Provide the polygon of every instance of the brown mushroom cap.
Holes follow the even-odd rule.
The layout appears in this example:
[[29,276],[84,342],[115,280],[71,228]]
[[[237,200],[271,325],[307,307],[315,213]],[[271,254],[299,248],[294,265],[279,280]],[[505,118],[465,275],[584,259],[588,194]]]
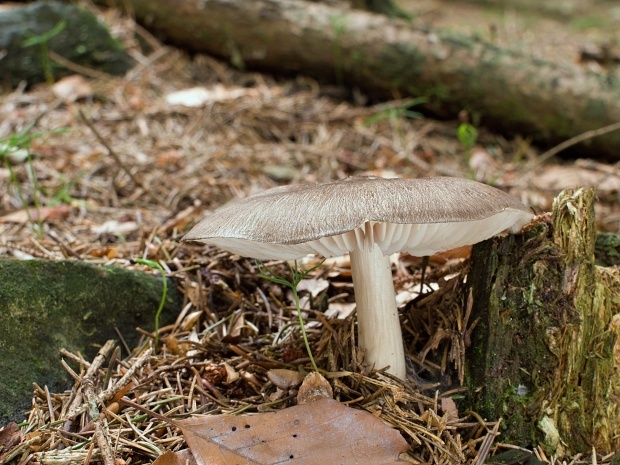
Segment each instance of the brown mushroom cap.
[[202,241],[243,256],[261,259],[294,259],[313,253],[329,256],[341,255],[360,247],[369,234],[386,255],[399,251],[404,251],[417,256],[429,255],[486,239],[506,229],[517,231],[534,216],[520,201],[498,189],[475,181],[460,178],[442,177],[411,179],[389,179],[374,177],[352,177],[345,180],[322,184],[304,184],[279,187],[227,204],[197,224],[183,239]]

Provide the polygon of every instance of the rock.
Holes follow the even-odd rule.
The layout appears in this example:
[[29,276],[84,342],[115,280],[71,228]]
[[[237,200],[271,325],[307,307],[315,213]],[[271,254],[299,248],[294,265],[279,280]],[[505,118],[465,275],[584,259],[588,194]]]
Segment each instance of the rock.
[[[131,349],[136,345],[140,336],[135,330],[136,326],[152,331],[163,288],[161,278],[137,271],[131,271],[116,267],[99,267],[76,261],[64,261],[56,262],[40,260],[23,261],[0,259],[0,403],[0,425],[12,420],[23,421],[23,411],[28,410],[32,393],[32,383],[49,386],[50,391],[66,389],[70,384],[70,378],[61,366],[59,348],[65,348],[74,353],[79,351],[90,361],[104,341],[117,338],[116,327]],[[181,298],[174,285],[168,285],[168,302],[163,313],[161,325],[173,322],[181,306]]]
[[[51,1],[49,2],[37,2],[21,7],[0,10],[0,83],[15,86],[24,80],[29,85],[46,81],[48,72],[55,79],[74,73],[50,58],[46,49],[74,63],[88,68],[100,70],[113,75],[123,75],[131,66],[131,61],[126,53],[93,14],[72,4]],[[45,40],[45,35],[52,36]]]

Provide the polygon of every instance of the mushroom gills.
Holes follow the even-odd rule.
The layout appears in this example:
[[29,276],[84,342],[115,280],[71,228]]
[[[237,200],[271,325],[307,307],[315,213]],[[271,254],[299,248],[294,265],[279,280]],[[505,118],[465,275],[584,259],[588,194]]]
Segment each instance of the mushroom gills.
[[505,210],[480,220],[445,223],[415,224],[404,224],[367,221],[350,231],[336,235],[323,237],[306,243],[292,244],[263,243],[244,239],[219,237],[204,239],[204,241],[236,254],[263,260],[276,258],[283,259],[297,259],[310,254],[319,254],[325,257],[339,256],[356,250],[363,246],[364,242],[372,238],[384,255],[390,255],[399,251],[403,251],[415,256],[426,256],[485,240],[507,229],[515,233],[530,221],[531,216],[517,210]]

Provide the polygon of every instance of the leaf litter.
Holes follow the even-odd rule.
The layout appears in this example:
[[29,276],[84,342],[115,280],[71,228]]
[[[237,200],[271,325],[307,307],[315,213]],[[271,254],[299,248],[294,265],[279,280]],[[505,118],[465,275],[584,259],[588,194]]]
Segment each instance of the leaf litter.
[[[105,345],[94,360],[64,351],[61,362],[75,382],[72,389],[57,394],[35,384],[32,406],[17,436],[12,424],[0,431],[0,453],[6,463],[86,463],[116,460],[116,464],[149,463],[185,449],[189,441],[174,424],[200,414],[217,423],[231,418],[243,426],[262,421],[263,416],[281,418],[309,409],[299,419],[305,422],[333,410],[296,402],[300,387],[272,379],[276,369],[305,375],[310,367],[287,288],[259,279],[255,263],[208,247],[178,243],[184,232],[208,211],[232,199],[288,182],[327,181],[355,174],[418,176],[437,175],[478,176],[508,190],[541,211],[549,209],[556,185],[528,168],[538,152],[521,139],[506,140],[480,129],[474,158],[468,166],[466,151],[456,139],[456,123],[376,116],[399,110],[408,100],[374,104],[364,97],[302,77],[282,81],[263,74],[238,71],[206,55],[192,57],[163,45],[134,23],[114,10],[98,11],[139,64],[122,79],[98,75],[65,81],[59,91],[46,85],[4,93],[0,102],[0,137],[2,144],[29,128],[38,136],[16,142],[10,152],[27,150],[27,154],[0,166],[0,257],[74,259],[157,272],[135,259],[156,260],[183,291],[186,302],[175,324],[160,330],[161,347],[154,347],[155,335],[141,330],[144,342],[122,358],[112,344]],[[471,412],[459,412],[456,402],[466,391],[453,380],[461,378],[468,335],[477,322],[467,322],[467,304],[455,296],[454,289],[467,275],[467,250],[453,257],[435,257],[425,271],[425,292],[420,294],[422,261],[405,255],[394,261],[396,290],[409,292],[401,315],[411,361],[416,367],[415,384],[403,383],[382,372],[364,370],[362,354],[356,351],[350,271],[346,257],[327,261],[310,276],[304,313],[307,333],[318,365],[327,379],[339,409],[372,416],[408,441],[406,460],[421,464],[482,463],[496,452],[520,449],[500,442],[500,422],[486,422]],[[599,191],[599,228],[619,232],[620,222],[615,174],[602,165],[584,159],[570,168],[583,171],[578,179],[602,183],[589,172],[606,173],[608,190]],[[166,96],[190,89],[204,89],[183,94],[191,106],[166,102]],[[519,450],[523,457],[561,464],[538,450]],[[330,309],[343,318],[327,318],[322,311]],[[576,457],[571,463],[591,463],[591,457]],[[266,264],[286,273],[285,263]],[[350,444],[352,436],[345,435],[336,445]],[[595,457],[598,463],[608,463],[612,457]],[[545,168],[562,166],[552,159]],[[431,312],[440,312],[440,318],[428,318]],[[190,456],[172,459],[184,463]]]
[[389,465],[406,462],[397,457],[408,449],[408,444],[398,431],[387,426],[379,419],[369,413],[348,407],[333,399],[321,399],[311,403],[294,406],[274,413],[263,413],[249,417],[217,416],[194,417],[180,422],[184,436],[198,464],[208,465],[238,464],[240,458],[246,459],[243,463],[261,464],[300,463],[311,465],[330,463],[347,464],[368,463],[379,465]]

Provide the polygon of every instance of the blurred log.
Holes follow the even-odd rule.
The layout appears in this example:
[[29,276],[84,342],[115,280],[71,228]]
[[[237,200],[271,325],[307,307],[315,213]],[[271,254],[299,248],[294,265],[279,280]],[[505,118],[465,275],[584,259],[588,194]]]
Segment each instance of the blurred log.
[[[118,6],[129,8],[142,23],[161,34],[174,44],[227,59],[237,66],[283,72],[303,73],[361,89],[381,97],[409,95],[428,98],[427,110],[441,117],[454,118],[463,109],[481,114],[483,123],[504,133],[520,133],[542,143],[556,143],[581,133],[620,121],[620,80],[609,80],[578,65],[560,65],[531,58],[510,50],[504,50],[479,38],[463,36],[450,31],[432,30],[383,15],[297,0],[181,0],[174,2],[163,0],[123,0]],[[582,155],[620,157],[620,130],[589,140],[579,146]],[[112,0],[98,0],[105,4]]]
[[505,428],[502,434],[502,442],[526,445],[533,441],[542,445],[545,452],[558,456],[592,452],[592,448],[603,454],[620,450],[620,332],[620,274],[617,267],[595,266],[595,227],[592,190],[579,190],[573,194],[564,192],[554,201],[553,214],[522,235],[494,239],[475,246],[472,253],[472,266],[464,294],[473,296],[471,319],[480,319],[472,334],[471,345],[466,357],[467,370],[466,381],[471,393],[471,408],[489,419],[503,418]]
[[[579,15],[585,15],[592,12],[592,5],[581,0],[556,0],[541,2],[538,0],[511,0],[507,2],[504,0],[444,0],[448,9],[452,3],[479,5],[496,8],[498,12],[507,10],[518,12],[520,15],[541,13],[557,19],[571,19]],[[610,7],[614,5],[609,2]]]
[[341,5],[382,14],[392,17],[397,17],[408,18],[409,16],[391,0],[308,0],[308,1],[324,3],[328,5],[335,6]]

